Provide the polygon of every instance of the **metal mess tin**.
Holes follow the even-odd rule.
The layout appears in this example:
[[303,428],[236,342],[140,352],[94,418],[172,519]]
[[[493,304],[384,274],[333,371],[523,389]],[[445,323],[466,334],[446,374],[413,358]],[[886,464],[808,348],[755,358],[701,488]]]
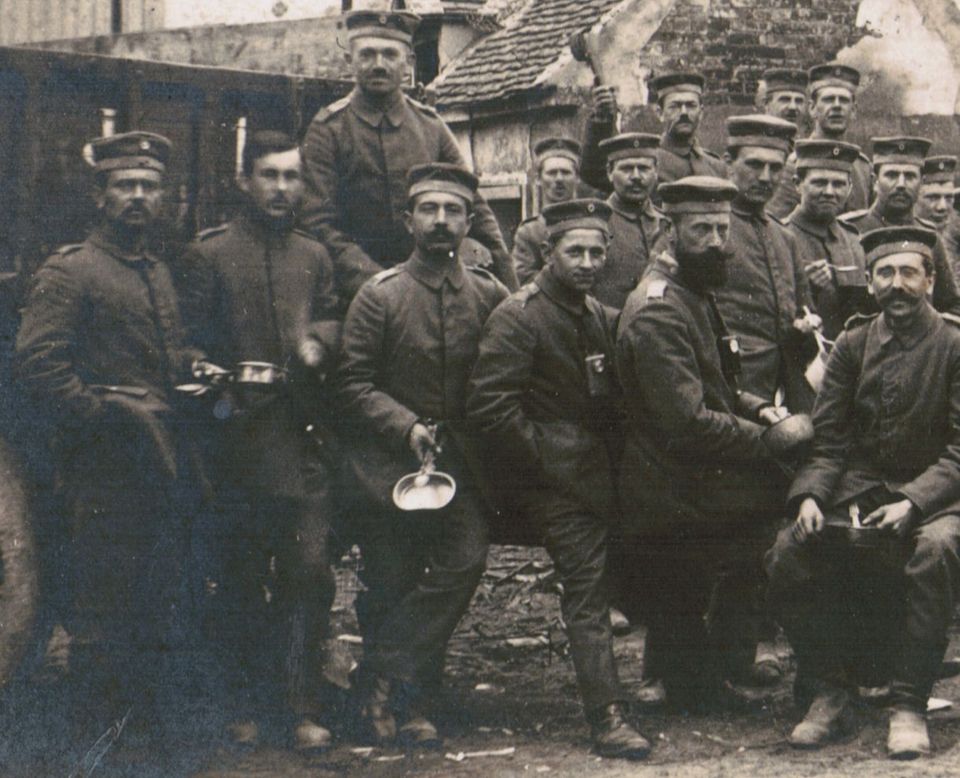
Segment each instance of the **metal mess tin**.
[[448,505],[456,494],[456,483],[452,476],[434,469],[432,457],[426,460],[419,471],[402,477],[395,484],[392,495],[394,504],[400,509],[405,511],[438,510]]

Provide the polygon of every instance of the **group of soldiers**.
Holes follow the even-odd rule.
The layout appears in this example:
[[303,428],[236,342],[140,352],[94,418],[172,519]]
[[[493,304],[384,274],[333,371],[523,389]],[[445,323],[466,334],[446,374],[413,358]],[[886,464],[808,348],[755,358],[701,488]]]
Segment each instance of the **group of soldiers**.
[[[960,577],[960,301],[954,276],[953,157],[928,157],[929,140],[901,137],[874,139],[872,161],[843,139],[856,104],[859,73],[837,64],[764,74],[764,113],[729,118],[722,158],[696,139],[706,82],[696,73],[670,73],[651,80],[664,135],[614,131],[615,93],[599,86],[583,142],[551,137],[535,147],[543,211],[517,229],[512,256],[448,128],[433,110],[405,96],[416,16],[357,11],[345,16],[356,89],[315,116],[302,143],[277,131],[255,131],[247,139],[238,183],[246,202],[233,222],[200,233],[182,256],[162,260],[153,242],[171,144],[158,134],[131,132],[91,142],[99,225],[83,243],[62,248],[35,275],[17,339],[17,377],[55,423],[54,448],[71,549],[71,659],[79,726],[95,731],[132,705],[154,734],[184,723],[169,695],[215,693],[235,742],[251,744],[275,721],[299,749],[326,748],[332,738],[319,691],[334,585],[330,556],[345,542],[360,545],[363,587],[355,604],[364,642],[347,733],[370,742],[432,746],[442,741],[431,714],[449,640],[484,571],[492,518],[525,524],[550,555],[562,585],[561,610],[586,718],[600,756],[642,759],[652,746],[638,731],[613,657],[611,606],[648,628],[644,672],[676,710],[711,709],[735,683],[776,682],[784,672],[768,641],[779,623],[799,661],[795,692],[806,713],[789,738],[796,747],[818,747],[845,731],[858,685],[890,685],[890,754],[903,759],[929,752],[925,706],[940,668]],[[390,496],[399,478],[435,463],[457,483],[454,498],[438,510],[401,511]],[[888,566],[849,582],[851,544],[828,539],[834,524],[887,540]],[[794,137],[808,109],[815,128],[806,141]],[[808,367],[830,351],[822,381]],[[584,181],[610,197],[577,197]]]

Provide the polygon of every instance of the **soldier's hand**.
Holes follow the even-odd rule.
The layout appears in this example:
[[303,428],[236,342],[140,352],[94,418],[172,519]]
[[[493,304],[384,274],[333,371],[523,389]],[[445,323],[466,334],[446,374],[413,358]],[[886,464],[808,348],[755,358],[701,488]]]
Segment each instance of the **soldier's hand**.
[[806,266],[805,270],[810,284],[820,289],[826,288],[832,285],[833,275],[830,265],[826,259],[820,259]]
[[790,411],[784,406],[770,405],[762,408],[758,413],[758,417],[761,423],[771,426],[790,416]]
[[822,529],[825,523],[825,518],[816,500],[811,497],[806,497],[801,504],[793,529],[793,538],[799,542],[803,542],[817,535]]
[[421,422],[416,422],[409,432],[408,441],[411,449],[421,463],[426,461],[428,454],[436,453],[437,443],[433,433],[429,427]]
[[919,513],[915,505],[908,499],[904,499],[897,502],[886,504],[871,512],[862,522],[865,526],[876,525],[878,529],[890,531],[902,538],[908,533],[919,517]]
[[309,367],[314,368],[319,366],[323,360],[324,356],[324,347],[316,340],[312,338],[303,338],[298,345],[298,355],[303,364]]
[[814,313],[808,313],[803,317],[794,320],[793,325],[794,329],[805,335],[809,335],[816,330],[820,330],[822,326],[822,320],[820,316]]
[[601,119],[612,119],[616,116],[618,109],[615,87],[606,85],[600,85],[594,87],[592,91],[592,112],[595,117]]

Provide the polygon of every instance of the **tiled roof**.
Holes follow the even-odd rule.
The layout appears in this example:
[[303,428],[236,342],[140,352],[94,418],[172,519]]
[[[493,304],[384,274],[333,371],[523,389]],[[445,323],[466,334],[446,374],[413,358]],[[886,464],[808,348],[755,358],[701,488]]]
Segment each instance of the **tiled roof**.
[[433,84],[437,105],[450,106],[509,98],[532,88],[545,69],[567,52],[570,34],[591,26],[623,0],[533,0],[524,9],[507,20],[505,28],[495,32],[483,39],[450,64]]

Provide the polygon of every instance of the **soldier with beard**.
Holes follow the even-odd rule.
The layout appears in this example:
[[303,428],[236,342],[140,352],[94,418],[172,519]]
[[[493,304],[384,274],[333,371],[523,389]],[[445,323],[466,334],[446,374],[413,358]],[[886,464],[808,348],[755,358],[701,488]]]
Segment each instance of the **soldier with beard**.
[[616,569],[626,615],[649,624],[646,674],[663,680],[669,705],[683,709],[708,707],[719,701],[723,682],[751,665],[757,643],[752,601],[760,573],[759,559],[775,528],[774,523],[782,506],[786,484],[761,436],[782,414],[767,401],[739,390],[739,347],[725,325],[714,296],[726,282],[732,202],[739,192],[729,181],[706,177],[691,177],[659,186],[668,220],[665,231],[667,251],[655,260],[622,311],[617,340],[617,366],[628,417],[626,446],[618,480],[623,519]]
[[[935,225],[915,215],[915,207],[919,195],[922,167],[932,141],[921,137],[895,136],[872,139],[874,168],[876,175],[875,188],[876,200],[870,208],[842,214],[839,218],[857,229],[861,235],[884,226],[916,226],[935,230]],[[937,310],[960,314],[960,293],[947,257],[943,241],[939,237],[933,250],[933,258],[935,272],[931,302]]]
[[[576,140],[560,137],[551,137],[539,141],[534,148],[542,207],[570,200],[576,196],[580,178],[581,146]],[[548,236],[543,218],[539,214],[522,222],[515,233],[512,254],[519,282],[523,285],[533,279],[544,265],[542,247]]]
[[957,156],[932,156],[925,159],[922,168],[920,192],[914,211],[917,217],[930,223],[935,227],[945,248],[949,262],[955,277],[960,270],[958,263],[960,259],[960,218],[955,209],[956,187],[954,181],[957,165]]
[[[808,72],[808,90],[810,98],[810,114],[814,127],[808,139],[842,141],[856,112],[856,93],[860,80],[860,72],[849,66],[831,63],[812,67]],[[867,208],[871,196],[873,178],[870,159],[860,153],[852,168],[851,177],[852,184],[844,210]],[[783,219],[792,212],[800,201],[800,195],[794,180],[796,159],[792,154],[787,162],[786,171],[768,205],[768,212]]]
[[[661,183],[673,181],[686,176],[700,175],[726,177],[726,165],[717,154],[700,146],[697,133],[703,110],[703,93],[706,81],[700,73],[670,72],[651,79],[650,88],[656,95],[656,112],[663,129],[656,155],[657,159],[658,179]],[[598,144],[616,133],[614,117],[617,111],[616,97],[612,86],[595,87],[593,95],[594,103],[585,134],[582,177],[586,183],[603,191],[610,191],[610,183],[606,175],[606,160]]]

